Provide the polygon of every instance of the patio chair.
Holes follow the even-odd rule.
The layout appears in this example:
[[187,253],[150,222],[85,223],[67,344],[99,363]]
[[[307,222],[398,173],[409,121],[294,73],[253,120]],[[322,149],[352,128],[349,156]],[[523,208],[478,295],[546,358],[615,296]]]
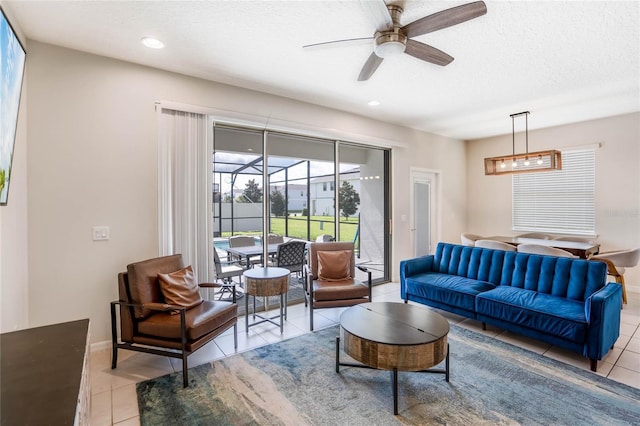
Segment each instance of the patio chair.
[[[204,283],[197,285],[190,266],[185,268],[181,254],[175,254],[134,263],[127,265],[127,272],[118,273],[119,300],[111,302],[112,358],[112,369],[116,369],[118,349],[124,349],[182,359],[183,379],[183,387],[188,387],[188,356],[230,328],[234,329],[234,347],[237,348],[237,305],[234,298],[231,302],[202,300],[197,288],[220,287],[217,283]],[[120,339],[117,332],[117,306],[120,310]]]
[[[222,285],[217,293],[218,297],[218,300],[229,300],[235,298],[239,298],[244,295],[237,287],[236,289],[233,279],[235,277],[239,277],[239,285],[242,286],[242,277],[246,268],[241,267],[237,261],[221,261],[216,249],[214,247],[214,264],[216,279],[221,281]],[[228,297],[224,297],[225,293],[229,295]]]
[[[284,237],[281,235],[273,234],[269,234],[268,237],[268,245],[276,244],[280,244],[284,243]],[[261,245],[265,246],[264,245],[264,238],[262,235],[260,238]]]
[[[255,246],[255,239],[251,236],[240,235],[229,237],[229,247],[240,247]],[[244,258],[238,258],[234,256],[231,259],[240,263],[241,265],[249,267],[250,266],[261,263],[261,256],[252,256],[249,260],[249,265]]]
[[[306,249],[306,242],[302,241],[291,240],[291,241],[279,245],[275,260],[268,265],[288,269],[291,273],[295,273],[299,276],[301,276],[304,268]],[[285,293],[285,320],[287,317],[288,293]]]
[[318,236],[317,235],[316,242],[333,242],[334,240],[333,236],[332,236],[328,234],[322,234]]
[[308,247],[307,260],[305,267],[305,306],[310,306],[310,330],[313,331],[314,309],[337,307],[345,307],[372,301],[372,285],[371,272],[361,266],[356,266],[362,271],[367,273],[368,277],[366,284],[355,280],[355,261],[354,244],[350,242],[325,242],[323,243],[310,243]]

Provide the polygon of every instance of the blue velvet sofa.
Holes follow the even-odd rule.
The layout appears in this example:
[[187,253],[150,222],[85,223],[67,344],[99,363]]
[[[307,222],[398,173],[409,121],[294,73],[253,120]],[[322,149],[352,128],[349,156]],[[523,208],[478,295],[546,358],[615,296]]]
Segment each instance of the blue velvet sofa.
[[619,335],[622,288],[618,283],[606,283],[607,266],[602,262],[487,249],[444,243],[438,243],[436,254],[400,261],[401,297],[406,301],[413,301],[451,312],[489,324],[580,353],[590,359],[591,370],[596,371],[597,363],[613,346]]

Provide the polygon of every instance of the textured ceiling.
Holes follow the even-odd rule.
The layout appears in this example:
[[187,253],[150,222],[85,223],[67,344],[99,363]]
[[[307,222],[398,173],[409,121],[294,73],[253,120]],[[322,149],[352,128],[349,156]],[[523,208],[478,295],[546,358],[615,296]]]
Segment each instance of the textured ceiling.
[[[88,1],[5,1],[1,1],[29,39],[44,42],[305,101],[451,137],[471,139],[512,132],[509,114],[529,109],[529,127],[533,129],[615,115],[640,110],[640,2],[586,1],[486,1],[488,13],[480,18],[415,38],[451,54],[456,59],[445,68],[423,62],[407,55],[386,59],[368,82],[357,82],[358,73],[373,49],[370,43],[320,49],[302,49],[304,45],[339,39],[372,36],[376,28],[375,6],[366,1]],[[404,7],[402,24],[468,1],[440,1],[394,1]],[[162,51],[145,48],[139,41],[145,35],[154,35],[167,45]],[[366,105],[372,98],[382,102],[375,109]]]

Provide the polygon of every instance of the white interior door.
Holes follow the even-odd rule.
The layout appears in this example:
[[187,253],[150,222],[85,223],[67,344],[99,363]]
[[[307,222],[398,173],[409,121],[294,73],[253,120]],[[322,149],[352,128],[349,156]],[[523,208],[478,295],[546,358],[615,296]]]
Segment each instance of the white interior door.
[[414,256],[421,256],[431,254],[437,242],[439,233],[437,209],[438,201],[438,184],[437,173],[423,170],[412,169],[411,174],[412,183],[411,192],[412,214],[412,227]]

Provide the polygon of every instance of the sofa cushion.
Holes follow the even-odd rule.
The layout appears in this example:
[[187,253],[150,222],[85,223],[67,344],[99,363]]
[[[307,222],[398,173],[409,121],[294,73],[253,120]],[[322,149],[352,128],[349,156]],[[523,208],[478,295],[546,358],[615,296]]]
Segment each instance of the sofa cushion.
[[[175,305],[184,307],[188,309],[203,302],[191,265],[187,267],[171,273],[159,273],[158,277],[161,291],[167,304]],[[175,310],[171,313],[176,314],[180,312]]]
[[432,272],[428,272],[411,276],[406,278],[406,290],[408,293],[449,305],[456,306],[471,311],[475,311],[475,298],[477,294],[496,288],[493,284],[486,282],[458,276]]
[[369,288],[365,285],[357,282],[352,278],[340,281],[314,280],[313,283],[313,293],[314,301],[330,301],[355,299],[368,297],[369,293]]
[[340,281],[351,278],[350,269],[350,263],[353,254],[351,250],[340,250],[336,251],[318,251],[318,279],[326,281]]
[[[225,324],[237,316],[237,304],[229,302],[217,301],[205,301],[200,304],[186,311],[187,340],[195,340],[216,329]],[[138,322],[138,330],[140,333],[156,337],[175,339],[181,339],[180,320],[180,315],[172,315],[167,312],[160,312],[149,316]]]
[[478,315],[483,315],[547,333],[577,343],[585,343],[588,326],[585,315],[585,306],[584,302],[564,298],[525,289],[508,286],[499,286],[494,289],[480,294],[476,298],[476,311]]

